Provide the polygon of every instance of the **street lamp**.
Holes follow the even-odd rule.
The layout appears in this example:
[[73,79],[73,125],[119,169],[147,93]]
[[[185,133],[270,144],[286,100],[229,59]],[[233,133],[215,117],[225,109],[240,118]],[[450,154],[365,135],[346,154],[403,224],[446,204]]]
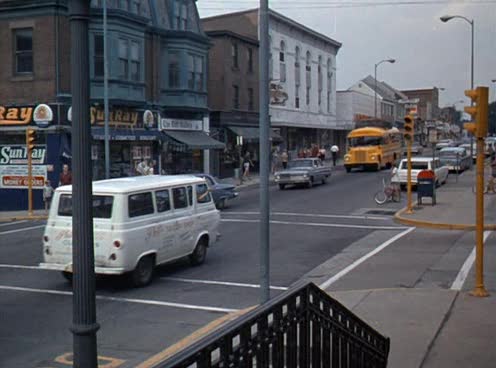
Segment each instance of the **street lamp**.
[[[440,20],[445,23],[453,19],[457,18],[462,19],[471,25],[471,82],[470,86],[471,85],[470,89],[473,90],[474,88],[474,20],[470,20],[467,18],[463,16],[457,15],[445,15],[441,17],[440,16]],[[473,158],[473,135],[470,135],[471,143],[471,155]],[[473,100],[472,103],[473,105]]]
[[394,59],[385,59],[375,64],[374,73],[374,119],[377,120],[377,67],[384,62],[395,63],[396,60]]

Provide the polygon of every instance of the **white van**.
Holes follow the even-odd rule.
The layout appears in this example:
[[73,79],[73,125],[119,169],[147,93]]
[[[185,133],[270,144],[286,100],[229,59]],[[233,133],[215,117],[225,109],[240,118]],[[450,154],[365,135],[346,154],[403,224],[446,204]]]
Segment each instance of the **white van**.
[[[95,267],[95,274],[120,275],[129,272],[134,286],[143,286],[151,282],[155,266],[187,256],[193,265],[204,263],[208,246],[217,241],[220,215],[214,203],[205,179],[190,175],[178,175],[168,176],[152,175],[104,180],[93,182],[93,216]],[[60,270],[66,278],[72,279],[72,185],[56,188],[43,238],[43,250],[44,262],[39,266],[46,269]]]

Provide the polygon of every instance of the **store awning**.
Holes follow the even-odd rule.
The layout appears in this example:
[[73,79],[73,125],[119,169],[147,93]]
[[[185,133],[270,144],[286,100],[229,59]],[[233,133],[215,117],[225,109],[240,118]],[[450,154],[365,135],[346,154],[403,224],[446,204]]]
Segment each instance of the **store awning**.
[[[258,141],[260,133],[259,128],[255,127],[248,127],[232,126],[227,127],[235,134],[243,137],[243,140],[252,141]],[[274,130],[270,130],[270,138],[274,141],[281,141],[283,140],[281,136],[273,131]]]
[[[109,128],[109,139],[117,141],[154,141],[160,139],[160,132],[157,130],[133,129],[117,129]],[[104,128],[92,128],[91,133],[94,140],[105,140],[105,132]]]
[[169,136],[175,140],[185,144],[191,149],[225,149],[225,144],[212,138],[205,133],[200,131],[187,131],[171,130],[167,130],[162,132]]

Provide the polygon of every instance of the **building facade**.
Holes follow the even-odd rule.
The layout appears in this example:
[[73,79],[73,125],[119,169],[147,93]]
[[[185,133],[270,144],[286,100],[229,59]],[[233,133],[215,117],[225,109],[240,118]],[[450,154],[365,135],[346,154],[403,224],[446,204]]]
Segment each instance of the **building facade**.
[[409,100],[418,100],[416,107],[416,111],[417,117],[423,121],[427,121],[438,120],[440,116],[439,99],[439,89],[435,87],[431,88],[425,89],[405,90],[401,91],[406,95]]
[[[203,171],[209,166],[208,149],[224,148],[223,144],[209,137],[209,117],[207,105],[207,57],[210,44],[200,25],[195,0],[111,0],[107,2],[108,23],[107,42],[109,115],[110,177],[136,175],[136,164],[144,159],[155,163],[154,170],[168,173]],[[25,133],[27,126],[37,129],[37,159],[34,166],[35,185],[34,196],[36,209],[42,206],[42,182],[48,178],[53,186],[57,186],[62,164],[71,162],[71,107],[70,72],[70,27],[68,13],[68,1],[26,0],[20,5],[18,1],[0,0],[0,34],[4,42],[0,43],[0,50],[7,56],[0,70],[0,151],[9,152],[0,163],[0,191],[10,202],[2,202],[2,209],[27,209],[26,190],[27,161],[25,145]],[[93,179],[103,178],[105,174],[104,141],[104,73],[102,0],[92,0],[89,34],[90,89],[91,93],[90,122],[92,135],[91,152],[93,163]]]
[[[288,149],[294,155],[299,149],[308,148],[313,144],[327,146],[338,142],[344,146],[347,131],[336,124],[336,56],[342,44],[330,38],[314,31],[276,12],[269,10],[270,61],[269,75],[270,81],[270,103],[269,110],[271,125],[282,138],[281,148]],[[258,40],[258,9],[201,19],[204,27],[207,31],[227,30],[248,38]]]
[[336,109],[337,115],[337,125],[345,127],[350,130],[360,127],[364,124],[368,124],[369,122],[374,121],[374,97],[367,94],[351,90],[344,91],[336,91],[337,100]]

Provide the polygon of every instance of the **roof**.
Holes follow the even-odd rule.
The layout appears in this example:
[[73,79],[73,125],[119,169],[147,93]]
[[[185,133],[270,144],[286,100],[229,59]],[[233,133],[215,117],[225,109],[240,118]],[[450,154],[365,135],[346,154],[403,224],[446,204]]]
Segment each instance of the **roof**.
[[375,127],[363,127],[365,128],[360,128],[353,130],[348,134],[348,138],[359,137],[366,135],[369,136],[383,136],[386,132],[386,130],[381,128]]
[[384,98],[387,98],[395,100],[400,99],[407,99],[408,97],[403,93],[384,82],[380,81],[375,81],[374,77],[369,74],[366,78],[362,79],[362,83],[363,82],[373,90],[376,89],[377,94]]
[[[429,162],[433,160],[433,158],[431,157],[412,157],[411,159],[412,163],[413,161],[420,162]],[[400,161],[403,162],[407,161],[407,159],[405,158]],[[437,160],[437,157],[436,158]]]
[[[189,184],[201,183],[205,180],[193,175],[151,175],[147,176],[142,176],[126,177],[103,180],[93,182],[93,193],[110,193],[119,194],[144,190],[150,190],[162,186],[169,186]],[[67,192],[72,192],[72,185],[66,185],[57,188],[56,191]]]

